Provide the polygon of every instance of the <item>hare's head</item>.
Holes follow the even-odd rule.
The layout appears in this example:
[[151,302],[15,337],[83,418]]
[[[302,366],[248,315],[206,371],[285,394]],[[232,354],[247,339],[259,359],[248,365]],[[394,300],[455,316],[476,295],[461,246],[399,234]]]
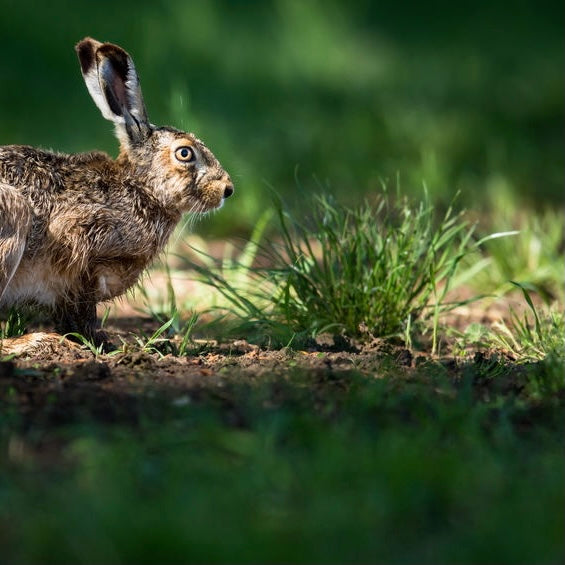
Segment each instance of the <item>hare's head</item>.
[[147,186],[152,188],[160,199],[181,212],[204,212],[221,206],[225,198],[229,197],[234,191],[231,179],[209,149],[192,134],[168,127],[157,127],[149,123],[144,104],[138,77],[131,57],[119,46],[108,43],[102,43],[90,38],[84,38],[76,47],[83,76],[90,94],[105,118],[110,120],[115,124],[117,136],[120,141],[120,155],[118,162],[142,177]]

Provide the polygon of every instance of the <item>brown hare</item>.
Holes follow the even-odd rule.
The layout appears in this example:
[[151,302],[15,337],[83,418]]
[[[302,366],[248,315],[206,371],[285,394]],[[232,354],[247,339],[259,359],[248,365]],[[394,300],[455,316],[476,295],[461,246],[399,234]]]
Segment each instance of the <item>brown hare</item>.
[[26,304],[33,304],[50,309],[60,333],[78,332],[99,345],[106,344],[106,337],[97,327],[96,304],[121,295],[135,284],[144,270],[163,248],[183,213],[201,213],[221,207],[225,199],[234,193],[232,181],[210,150],[192,134],[169,127],[156,127],[148,121],[137,74],[131,57],[119,46],[85,37],[76,47],[83,77],[89,92],[104,117],[114,123],[120,146],[119,155],[115,160],[103,152],[66,155],[24,146],[0,146],[0,309]]

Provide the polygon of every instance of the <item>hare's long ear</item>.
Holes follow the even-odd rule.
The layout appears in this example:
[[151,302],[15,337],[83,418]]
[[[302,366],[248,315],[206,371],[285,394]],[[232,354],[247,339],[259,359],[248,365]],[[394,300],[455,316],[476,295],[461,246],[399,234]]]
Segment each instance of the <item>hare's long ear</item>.
[[124,130],[130,142],[137,143],[147,138],[151,131],[151,127],[148,121],[139,81],[133,62],[128,53],[118,46],[110,43],[102,43],[90,38],[85,38],[75,46],[79,59],[84,80],[91,96],[105,118],[114,122],[118,128]]

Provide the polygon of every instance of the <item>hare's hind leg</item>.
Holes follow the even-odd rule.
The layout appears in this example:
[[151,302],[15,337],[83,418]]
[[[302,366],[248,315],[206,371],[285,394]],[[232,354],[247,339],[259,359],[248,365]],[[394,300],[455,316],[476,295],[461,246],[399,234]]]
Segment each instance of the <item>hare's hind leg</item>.
[[31,213],[26,199],[10,185],[0,183],[0,302],[19,264],[25,249],[27,235],[31,224]]

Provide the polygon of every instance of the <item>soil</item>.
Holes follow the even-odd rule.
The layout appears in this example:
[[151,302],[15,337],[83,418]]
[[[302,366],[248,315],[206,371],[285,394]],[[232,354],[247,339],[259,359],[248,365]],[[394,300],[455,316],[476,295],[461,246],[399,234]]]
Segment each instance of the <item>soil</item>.
[[[170,353],[175,346],[168,340],[158,341],[152,351],[143,351],[134,339],[142,332],[150,336],[160,325],[150,318],[129,315],[128,306],[119,315],[109,320],[105,328],[115,343],[124,343],[123,351],[95,355],[85,347],[48,332],[35,332],[3,343],[0,365],[0,405],[21,415],[23,428],[40,423],[44,427],[76,421],[86,417],[102,422],[137,421],[148,399],[158,396],[167,398],[172,403],[190,403],[209,396],[230,404],[228,388],[235,383],[257,384],[266,380],[288,379],[297,374],[307,375],[308,383],[326,386],[346,386],[352,373],[377,379],[388,374],[408,378],[422,374],[421,367],[432,366],[455,381],[460,378],[466,365],[486,363],[501,352],[486,351],[472,352],[467,356],[432,357],[429,353],[409,351],[402,343],[373,339],[356,342],[340,336],[322,335],[296,349],[285,348],[278,350],[261,347],[242,339],[223,342],[197,340],[190,344],[188,355],[180,356]],[[463,329],[471,322],[490,324],[499,319],[503,310],[499,302],[488,305],[466,306],[450,314],[446,321],[453,328]],[[498,380],[498,386],[519,390],[519,375],[524,366],[516,365],[514,375],[507,379]],[[6,356],[11,346],[24,345],[18,356]]]

